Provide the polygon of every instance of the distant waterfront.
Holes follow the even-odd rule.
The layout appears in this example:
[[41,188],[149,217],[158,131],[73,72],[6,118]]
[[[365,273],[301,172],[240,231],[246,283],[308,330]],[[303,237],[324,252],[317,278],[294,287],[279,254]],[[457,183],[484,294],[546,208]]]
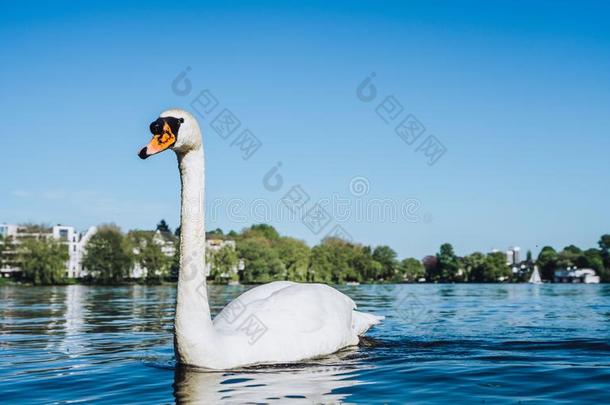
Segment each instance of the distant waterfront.
[[[415,283],[513,283],[526,282],[537,265],[543,282],[585,281],[573,276],[585,269],[603,282],[610,282],[610,234],[601,235],[597,246],[584,249],[570,245],[559,251],[545,245],[535,259],[529,250],[521,257],[521,248],[513,247],[506,251],[476,252],[466,256],[458,256],[450,243],[441,244],[438,252],[420,259],[411,257],[400,259],[394,249],[387,245],[368,246],[336,237],[327,237],[311,248],[301,240],[281,235],[271,225],[259,224],[242,230],[225,233],[220,229],[208,231],[206,245],[206,268],[209,283],[222,284],[258,284],[278,280],[340,284]],[[4,233],[0,240],[0,268],[3,276],[20,283],[39,285],[58,285],[74,283],[116,285],[132,282],[148,284],[157,284],[178,280],[180,228],[173,230],[162,219],[154,230],[132,230],[126,233],[114,224],[92,227],[83,235],[78,235],[72,227],[46,227],[42,225],[0,226]]]

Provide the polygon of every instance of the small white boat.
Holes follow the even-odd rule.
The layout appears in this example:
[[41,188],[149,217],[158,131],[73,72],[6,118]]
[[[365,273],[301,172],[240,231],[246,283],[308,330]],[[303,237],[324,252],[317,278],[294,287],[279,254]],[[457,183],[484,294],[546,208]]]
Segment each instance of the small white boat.
[[542,282],[539,271],[537,266],[534,266],[534,269],[532,273],[528,282],[528,283],[533,284],[542,284]]

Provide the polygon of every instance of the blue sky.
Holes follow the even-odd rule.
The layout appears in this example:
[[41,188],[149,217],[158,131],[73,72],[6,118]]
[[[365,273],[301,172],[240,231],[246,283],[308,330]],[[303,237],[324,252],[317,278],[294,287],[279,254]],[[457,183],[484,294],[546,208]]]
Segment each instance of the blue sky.
[[[201,2],[150,2],[140,4],[61,2],[4,2],[0,41],[4,62],[0,67],[0,112],[3,124],[0,195],[0,222],[40,222],[72,224],[81,229],[103,222],[114,222],[125,228],[151,228],[162,217],[175,227],[179,216],[179,184],[175,158],[170,152],[141,162],[135,154],[149,139],[148,125],[166,107],[191,108],[189,104],[203,89],[210,89],[222,108],[229,108],[263,144],[247,161],[236,147],[213,131],[209,124],[219,109],[200,121],[205,137],[207,228],[240,229],[263,215],[251,203],[273,207],[293,185],[301,185],[313,202],[334,196],[349,199],[353,213],[373,199],[389,199],[396,204],[417,201],[411,220],[400,217],[365,221],[355,214],[346,219],[333,217],[327,227],[316,235],[301,223],[272,215],[269,221],[283,233],[315,243],[338,223],[358,242],[391,245],[403,257],[434,253],[442,242],[451,242],[460,254],[518,245],[535,252],[549,244],[559,248],[571,243],[593,247],[601,234],[610,232],[609,206],[610,138],[610,8],[602,2],[529,1],[395,2],[252,2],[223,4]],[[411,113],[427,128],[421,140],[432,133],[447,151],[432,167],[423,153],[394,134],[395,124]],[[405,110],[392,124],[383,123],[375,109],[390,94]],[[262,177],[279,161],[284,188],[274,193],[263,188]],[[373,71],[377,98],[368,104],[356,97],[356,88]],[[172,81],[188,66],[192,91],[184,97],[172,92]],[[349,192],[352,179],[367,183],[364,196]],[[245,202],[237,216],[226,211],[236,198]]]

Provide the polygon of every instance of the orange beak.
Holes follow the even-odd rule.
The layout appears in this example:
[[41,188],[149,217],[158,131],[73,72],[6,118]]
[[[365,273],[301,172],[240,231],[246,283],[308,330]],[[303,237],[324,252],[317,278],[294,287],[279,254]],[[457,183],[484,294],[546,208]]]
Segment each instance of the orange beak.
[[176,141],[176,135],[172,131],[170,127],[167,123],[164,123],[163,130],[161,134],[154,134],[153,137],[147,146],[142,149],[139,153],[139,158],[144,159],[161,152],[173,146]]

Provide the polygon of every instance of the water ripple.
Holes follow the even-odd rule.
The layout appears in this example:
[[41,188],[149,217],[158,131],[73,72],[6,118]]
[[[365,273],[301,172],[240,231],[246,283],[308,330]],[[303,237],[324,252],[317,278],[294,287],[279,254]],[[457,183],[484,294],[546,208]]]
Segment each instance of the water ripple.
[[[357,346],[325,358],[294,364],[267,365],[222,372],[215,372],[177,366],[173,355],[172,328],[175,293],[173,286],[150,287],[134,286],[113,288],[77,286],[38,288],[0,287],[2,300],[0,328],[0,389],[2,400],[11,403],[219,403],[361,403],[366,404],[475,402],[498,403],[570,403],[575,402],[610,403],[610,290],[609,286],[565,285],[374,285],[340,287],[357,301],[360,309],[388,316],[386,320]],[[211,286],[212,310],[216,313],[230,300],[245,290],[243,286]]]

